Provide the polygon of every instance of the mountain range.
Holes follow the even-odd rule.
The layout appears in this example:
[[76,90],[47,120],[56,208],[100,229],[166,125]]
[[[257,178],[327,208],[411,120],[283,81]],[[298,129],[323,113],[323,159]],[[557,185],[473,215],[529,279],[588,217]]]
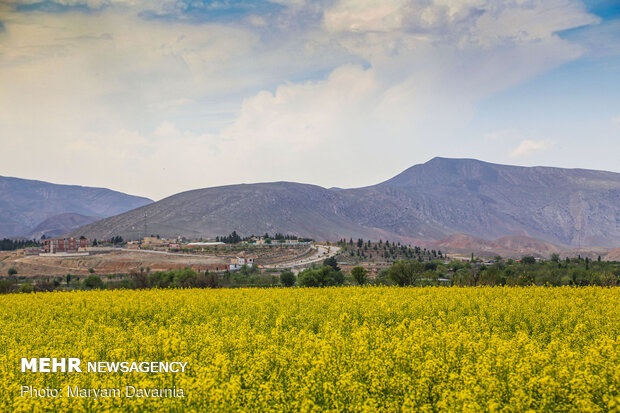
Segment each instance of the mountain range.
[[62,234],[84,225],[100,219],[112,216],[152,203],[150,199],[126,194],[103,188],[97,188],[69,185],[61,185],[40,181],[0,176],[0,238],[12,237],[38,238],[43,235],[54,236]]
[[245,184],[207,188],[183,192],[127,212],[89,224],[69,233],[74,236],[84,235],[91,238],[103,238],[120,235],[127,239],[137,239],[146,233],[167,236],[212,237],[228,234],[234,230],[243,235],[281,232],[320,239],[336,240],[342,238],[386,239],[422,245],[446,239],[456,233],[508,245],[548,243],[544,248],[617,247],[620,243],[620,174],[602,171],[545,167],[523,167],[494,164],[473,159],[434,158],[426,163],[414,166],[386,181],[372,186],[350,189],[331,188],[288,182]]

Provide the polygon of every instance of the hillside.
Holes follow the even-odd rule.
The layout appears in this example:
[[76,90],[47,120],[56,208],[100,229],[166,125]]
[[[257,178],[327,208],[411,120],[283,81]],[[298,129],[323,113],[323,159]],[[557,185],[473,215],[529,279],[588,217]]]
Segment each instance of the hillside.
[[126,239],[139,238],[144,234],[145,213],[148,234],[158,234],[164,236],[182,235],[194,237],[201,236],[213,237],[217,235],[228,234],[234,230],[241,234],[257,234],[281,232],[301,235],[308,234],[320,239],[335,239],[343,234],[359,237],[371,238],[380,235],[381,231],[361,226],[345,216],[346,206],[341,195],[336,192],[316,186],[286,182],[247,184],[194,190],[175,195],[126,213],[91,224],[70,233],[95,238],[105,238],[120,234]]
[[[527,238],[504,240],[510,249],[531,249],[533,238],[562,247],[620,246],[620,174],[594,170],[506,166],[469,159],[435,158],[426,163],[414,166],[389,180],[373,186],[351,189],[325,188],[286,182],[226,186],[202,189],[180,193],[139,209],[91,224],[72,232],[72,234],[100,238],[119,234],[127,238],[136,238],[144,234],[144,214],[147,214],[147,233],[165,236],[179,235],[214,237],[235,230],[242,234],[254,234],[279,232],[310,236],[320,239],[356,238],[397,240],[410,243],[440,240],[458,232],[487,240],[516,235]],[[556,247],[539,244],[549,251]]]
[[98,221],[101,217],[86,216],[74,213],[64,213],[49,217],[35,227],[29,234],[25,235],[25,238],[32,239],[39,239],[43,236],[48,237],[55,237],[76,229],[88,224]]
[[555,253],[573,256],[576,252],[567,248],[560,248],[550,243],[529,237],[518,235],[500,237],[491,241],[458,233],[451,235],[445,239],[424,243],[424,247],[440,250],[445,252],[458,253],[468,255],[473,252],[476,256],[485,256],[498,255],[506,257],[518,258],[524,255],[532,255],[538,257],[548,257]]
[[[78,214],[85,217],[103,218],[113,216],[153,202],[146,198],[133,196],[103,188],[97,188],[78,186],[53,184],[41,181],[30,180],[8,177],[0,177],[0,238],[33,235],[41,230],[34,230],[41,224],[52,217],[67,213]],[[66,216],[56,218],[56,224],[49,222],[43,226],[52,225],[53,229],[65,232],[75,227]],[[87,222],[74,216],[73,222],[78,225]],[[62,226],[69,223],[69,227]]]

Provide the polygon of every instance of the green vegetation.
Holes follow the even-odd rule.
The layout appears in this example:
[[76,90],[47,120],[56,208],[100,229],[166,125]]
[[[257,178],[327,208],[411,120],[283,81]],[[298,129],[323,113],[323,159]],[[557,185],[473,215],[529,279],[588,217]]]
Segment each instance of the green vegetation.
[[355,243],[353,239],[347,240],[342,239],[336,243],[341,249],[340,253],[336,256],[337,261],[353,263],[370,262],[384,262],[391,263],[400,260],[414,259],[425,260],[444,259],[444,254],[439,250],[428,250],[424,248],[387,241],[381,241],[377,242],[365,241],[360,238]]
[[354,267],[351,271],[351,274],[357,283],[359,285],[363,285],[367,282],[368,272],[365,268],[357,266],[358,267]]
[[286,271],[280,274],[280,281],[284,287],[290,287],[294,286],[297,280],[296,276],[295,275],[292,271]]
[[90,289],[103,289],[105,286],[102,280],[99,276],[95,275],[90,275],[85,279],[83,283],[85,288]]
[[309,268],[302,271],[299,275],[299,285],[302,287],[322,287],[335,286],[344,284],[345,279],[344,275],[341,271],[335,270],[332,266],[326,265],[319,268]]
[[[279,243],[283,243],[287,240],[296,240],[300,242],[309,242],[313,239],[306,238],[302,238],[295,235],[276,233],[272,236],[266,233],[260,237],[262,237],[266,244]],[[253,235],[242,237],[234,230],[232,233],[226,236],[217,236],[216,239],[217,242],[222,242],[228,244],[235,244],[249,241],[255,236]]]
[[35,240],[12,240],[7,238],[3,238],[5,239],[0,240],[0,251],[11,251],[24,248],[33,247],[39,247],[42,245]]
[[439,285],[472,286],[486,285],[490,286],[501,285],[518,285],[583,286],[587,285],[616,286],[620,285],[620,262],[591,261],[587,258],[567,258],[561,261],[557,256],[549,260],[537,260],[533,257],[527,256],[519,260],[504,260],[497,256],[493,263],[469,262],[452,261],[447,263],[440,261],[401,260],[392,265],[382,280],[385,284],[393,283],[400,286],[412,285]]
[[[261,269],[256,265],[250,266],[244,265],[240,270],[200,273],[188,268],[181,270],[151,272],[148,267],[126,274],[95,274],[93,269],[89,269],[89,274],[82,282],[78,276],[27,278],[23,276],[18,277],[16,268],[10,268],[7,275],[0,280],[0,293],[29,292],[87,289],[212,288],[269,287],[324,287],[345,285],[448,286],[526,286],[530,285],[551,286],[620,286],[620,262],[611,262],[578,257],[561,259],[556,253],[548,260],[539,260],[528,255],[519,260],[505,259],[497,256],[491,261],[482,262],[474,257],[473,262],[432,260],[433,252],[423,254],[413,259],[400,259],[383,267],[379,266],[348,266],[344,272],[335,257],[326,258],[321,265],[314,265],[301,271],[297,277],[291,270]],[[396,245],[400,252],[417,251],[413,248],[404,250]],[[368,247],[369,243],[362,243],[362,249]],[[388,244],[388,252],[395,244]]]

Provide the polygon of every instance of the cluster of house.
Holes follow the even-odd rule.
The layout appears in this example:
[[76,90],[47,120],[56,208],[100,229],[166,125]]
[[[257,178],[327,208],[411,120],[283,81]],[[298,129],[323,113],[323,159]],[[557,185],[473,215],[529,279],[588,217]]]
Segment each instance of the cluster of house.
[[229,264],[229,269],[230,271],[234,271],[239,270],[245,265],[249,267],[252,267],[254,263],[254,258],[251,258],[237,257],[233,262]]

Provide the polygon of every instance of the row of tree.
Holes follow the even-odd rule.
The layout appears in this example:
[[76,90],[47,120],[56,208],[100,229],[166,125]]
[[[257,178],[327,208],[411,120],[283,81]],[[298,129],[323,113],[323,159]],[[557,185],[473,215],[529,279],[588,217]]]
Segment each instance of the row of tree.
[[490,286],[503,285],[542,285],[561,286],[566,285],[583,286],[587,285],[616,286],[620,285],[620,263],[597,260],[593,262],[587,258],[567,258],[563,260],[553,256],[551,260],[537,260],[533,257],[527,256],[519,260],[504,260],[498,257],[490,264],[454,261],[446,264],[442,261],[421,262],[417,260],[404,260],[396,262],[389,268],[379,273],[375,281],[381,283],[391,282],[397,285],[405,286],[410,285],[438,285],[473,286],[486,285]]
[[345,285],[377,285],[422,286],[430,285],[461,286],[541,285],[560,286],[564,285],[579,286],[593,285],[606,286],[620,286],[620,262],[607,262],[585,258],[569,258],[562,260],[557,257],[547,260],[537,260],[532,257],[524,257],[520,260],[504,260],[498,257],[491,265],[478,262],[442,261],[400,260],[371,277],[363,266],[354,267],[348,274],[343,273],[335,257],[325,259],[322,265],[305,269],[296,276],[291,270],[277,274],[261,271],[255,266],[243,266],[240,271],[210,272],[199,273],[191,269],[152,272],[144,268],[128,275],[108,276],[106,282],[92,271],[83,281],[67,274],[66,283],[61,279],[44,278],[34,283],[29,282],[17,283],[16,269],[9,269],[9,279],[0,280],[0,293],[42,291],[51,291],[55,289],[85,289],[124,288],[128,289],[165,288],[218,288],[295,286],[306,287],[325,287]]
[[[287,240],[297,240],[301,242],[308,242],[313,240],[306,238],[301,238],[295,235],[276,233],[272,236],[267,233],[261,236],[268,244],[275,240],[281,242]],[[226,236],[216,236],[216,242],[222,242],[228,244],[234,244],[249,240],[255,236],[253,235],[243,237],[239,235],[235,230],[232,233]]]
[[427,261],[430,260],[444,259],[445,255],[439,250],[422,248],[417,246],[406,245],[395,242],[385,241],[373,242],[369,240],[364,240],[360,238],[355,243],[352,238],[348,240],[344,239],[339,240],[337,244],[342,248],[339,257],[342,261],[365,262],[371,261],[378,262],[393,262],[404,259],[418,259]]
[[14,240],[6,238],[0,240],[0,251],[11,251],[24,248],[31,247],[39,247],[42,245],[35,240]]

